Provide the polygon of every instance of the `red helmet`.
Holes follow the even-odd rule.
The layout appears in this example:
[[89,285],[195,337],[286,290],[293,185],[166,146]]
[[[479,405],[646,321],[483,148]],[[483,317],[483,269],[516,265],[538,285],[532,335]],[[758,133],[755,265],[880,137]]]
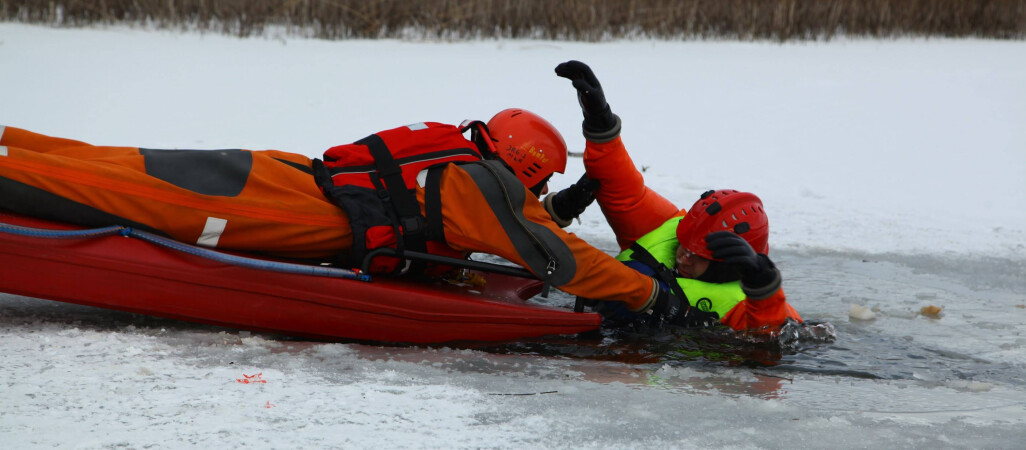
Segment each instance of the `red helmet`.
[[710,233],[717,231],[731,231],[743,237],[757,253],[768,254],[768,238],[769,232],[768,219],[760,199],[754,194],[732,190],[711,190],[702,194],[700,199],[695,203],[679,223],[676,232],[679,243],[686,249],[699,256],[712,260],[712,252],[707,248],[705,237]]
[[556,128],[543,118],[527,110],[511,108],[501,111],[489,120],[487,127],[492,138],[495,142],[495,149],[498,156],[513,169],[516,177],[530,189],[543,184],[555,172],[563,173],[567,163],[567,147],[563,138]]

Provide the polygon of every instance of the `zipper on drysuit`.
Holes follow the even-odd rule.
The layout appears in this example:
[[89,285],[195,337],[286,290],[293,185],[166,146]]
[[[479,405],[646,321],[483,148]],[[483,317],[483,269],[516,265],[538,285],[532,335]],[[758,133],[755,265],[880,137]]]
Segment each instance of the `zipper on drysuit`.
[[500,177],[490,165],[486,164],[480,164],[484,167],[495,177],[503,193],[503,197],[510,211],[521,227],[533,242],[534,246],[542,252],[547,260],[543,282],[544,282],[542,291],[540,295],[544,298],[548,298],[551,285],[551,276],[558,268],[558,264],[556,259],[545,245],[541,241],[530,229],[520,215],[516,214],[516,211],[510,200],[509,193]]
[[552,274],[554,273],[557,267],[556,261],[549,256],[549,260],[546,267],[546,274],[544,280],[543,287],[542,291],[540,295],[544,298],[548,298],[551,285],[550,279]]

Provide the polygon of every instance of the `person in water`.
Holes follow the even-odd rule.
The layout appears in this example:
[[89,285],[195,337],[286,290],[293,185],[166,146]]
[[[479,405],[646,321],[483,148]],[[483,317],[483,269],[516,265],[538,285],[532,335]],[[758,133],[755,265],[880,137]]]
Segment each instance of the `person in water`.
[[[579,61],[568,61],[557,66],[555,71],[558,76],[571,80],[583,112],[583,133],[586,140],[584,159],[586,173],[576,184],[544,198],[544,205],[558,224],[566,226],[596,200],[614,232],[622,252],[615,258],[627,266],[659,280],[662,286],[682,298],[701,320],[715,320],[736,330],[777,328],[788,320],[803,321],[797,311],[787,302],[780,273],[768,255],[769,222],[761,200],[754,194],[727,189],[706,191],[689,209],[681,209],[645,185],[642,174],[636,169],[620,137],[621,119],[611,111],[600,83],[589,66]],[[650,326],[652,317],[615,302],[591,302],[611,326]]]
[[[537,198],[545,191],[548,178],[566,167],[566,145],[557,130],[541,117],[523,109],[508,109],[486,122],[473,121],[457,126],[434,122],[413,124],[375,133],[355,142],[327,149],[323,161],[277,150],[157,150],[132,147],[108,147],[48,136],[12,127],[0,127],[0,208],[27,215],[86,226],[128,225],[206,247],[320,261],[337,258],[343,266],[411,275],[428,268],[402,257],[407,250],[462,258],[473,251],[498,255],[523,267],[559,290],[591,299],[622,303],[629,312],[680,325],[701,325],[684,302],[652,277],[627,266],[558,226]],[[375,256],[381,248],[395,252]]]

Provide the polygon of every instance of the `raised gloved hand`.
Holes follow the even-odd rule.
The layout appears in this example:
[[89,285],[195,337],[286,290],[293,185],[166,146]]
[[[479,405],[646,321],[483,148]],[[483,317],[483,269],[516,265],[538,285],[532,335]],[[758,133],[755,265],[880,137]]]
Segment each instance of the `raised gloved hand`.
[[707,247],[712,253],[713,258],[721,260],[725,263],[734,267],[741,276],[742,288],[748,297],[756,300],[768,297],[779,289],[781,282],[780,273],[767,255],[757,254],[748,242],[744,240],[741,236],[729,231],[717,231],[706,236]]
[[595,200],[594,193],[599,187],[599,181],[590,179],[584,174],[575,184],[558,192],[546,196],[543,202],[545,208],[556,223],[561,227],[566,227],[577,217]]
[[579,61],[572,60],[558,65],[555,69],[556,75],[569,79],[577,91],[584,118],[583,125],[583,134],[587,140],[600,143],[610,141],[619,135],[621,127],[621,122],[618,116],[612,113],[600,84],[590,67]]

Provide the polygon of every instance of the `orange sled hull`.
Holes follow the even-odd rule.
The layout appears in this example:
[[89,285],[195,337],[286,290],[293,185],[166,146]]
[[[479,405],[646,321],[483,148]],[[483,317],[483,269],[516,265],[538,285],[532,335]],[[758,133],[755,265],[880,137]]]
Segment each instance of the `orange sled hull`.
[[[500,341],[554,334],[573,334],[598,329],[601,317],[592,313],[576,313],[568,310],[533,304],[525,300],[541,291],[541,282],[493,273],[484,274],[487,284],[481,288],[380,277],[369,281],[270,271],[223,263],[120,235],[85,238],[49,238],[8,233],[0,229],[0,292],[248,330],[269,332],[325,340],[357,340],[402,343],[436,343],[456,341]],[[40,229],[76,229],[67,225],[0,212],[0,223]]]

